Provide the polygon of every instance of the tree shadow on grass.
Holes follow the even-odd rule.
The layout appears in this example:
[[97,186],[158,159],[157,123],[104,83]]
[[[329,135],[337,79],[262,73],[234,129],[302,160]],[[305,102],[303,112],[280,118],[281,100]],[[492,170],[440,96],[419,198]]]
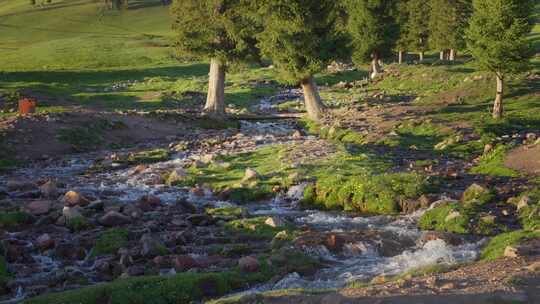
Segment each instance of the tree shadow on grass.
[[196,63],[190,65],[168,66],[152,68],[143,68],[112,70],[98,70],[64,71],[60,70],[56,71],[36,71],[14,72],[7,72],[1,73],[2,77],[0,83],[34,83],[38,82],[44,85],[55,85],[59,83],[71,85],[74,84],[82,84],[99,86],[100,85],[109,84],[114,81],[131,80],[141,81],[148,77],[169,77],[173,78],[192,77],[200,77],[208,75],[208,64]]
[[362,70],[354,70],[352,71],[347,71],[330,74],[323,75],[319,77],[316,77],[316,80],[319,85],[325,85],[332,86],[337,84],[340,82],[351,82],[364,79],[369,77],[369,72]]

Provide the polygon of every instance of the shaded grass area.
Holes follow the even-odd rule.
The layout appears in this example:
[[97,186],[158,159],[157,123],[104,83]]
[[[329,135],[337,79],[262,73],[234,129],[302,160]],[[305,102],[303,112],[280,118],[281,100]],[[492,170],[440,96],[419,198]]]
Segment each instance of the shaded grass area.
[[120,279],[112,282],[55,294],[50,294],[31,299],[25,302],[29,304],[70,304],[74,303],[87,304],[109,303],[114,304],[133,304],[154,303],[158,304],[179,303],[188,303],[206,298],[220,296],[235,290],[248,287],[252,283],[265,281],[270,278],[273,273],[271,269],[266,266],[258,273],[243,273],[239,271],[234,271],[214,273],[183,273],[167,277],[160,276]]

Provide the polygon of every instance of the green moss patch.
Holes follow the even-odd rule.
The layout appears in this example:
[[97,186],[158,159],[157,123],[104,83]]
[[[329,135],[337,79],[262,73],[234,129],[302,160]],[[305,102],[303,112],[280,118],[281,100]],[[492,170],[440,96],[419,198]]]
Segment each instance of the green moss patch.
[[470,216],[459,203],[448,203],[426,211],[421,217],[418,222],[419,229],[428,230],[434,230],[465,234],[470,233],[470,226],[469,228]]
[[482,156],[479,163],[469,171],[474,174],[479,174],[492,176],[505,177],[516,177],[520,174],[516,171],[506,167],[504,164],[506,154],[511,147],[504,145],[498,145],[490,152]]
[[482,206],[490,202],[495,196],[492,190],[481,186],[477,184],[473,184],[467,188],[464,192],[462,197],[462,201],[465,205],[470,206]]
[[232,233],[244,235],[257,239],[271,240],[277,233],[284,230],[289,230],[293,228],[289,227],[274,227],[264,224],[268,217],[254,217],[256,218],[240,219],[231,221],[225,224],[225,229]]
[[168,150],[164,149],[155,149],[153,150],[143,151],[131,154],[127,158],[126,162],[133,164],[146,164],[160,162],[168,160],[170,154]]
[[426,189],[427,184],[424,177],[418,174],[412,173],[398,173],[380,174],[378,175],[365,172],[358,176],[351,177],[339,175],[333,175],[320,177],[315,185],[305,189],[303,203],[324,209],[336,210],[357,211],[372,214],[395,214],[400,212],[399,202],[402,200],[418,198]]
[[127,245],[128,241],[128,233],[127,229],[123,228],[112,228],[103,232],[96,241],[96,243],[93,249],[92,254],[94,256],[105,255],[110,254],[114,254],[121,248]]
[[234,207],[230,207],[212,208],[208,208],[206,209],[206,213],[213,216],[223,216],[238,217],[242,216],[245,212],[245,209],[240,207]]
[[535,232],[524,230],[517,230],[519,231],[514,231],[500,234],[492,238],[486,246],[482,249],[481,256],[481,260],[493,260],[503,256],[504,255],[504,251],[507,246],[514,246],[518,245],[525,240],[540,237],[540,232]]
[[[255,151],[251,152],[222,157],[215,160],[206,167],[202,168],[191,167],[186,170],[186,176],[182,177],[180,181],[173,184],[180,186],[207,185],[216,192],[221,192],[226,198],[239,203],[245,203],[262,200],[273,196],[273,187],[282,187],[286,185],[290,182],[287,177],[296,170],[289,166],[286,154],[289,146],[285,145],[275,145],[261,148]],[[247,181],[244,180],[245,173],[248,168],[255,170],[258,174],[257,178]]]
[[14,228],[22,224],[23,224],[27,223],[30,219],[30,215],[27,213],[20,211],[10,211],[6,212],[0,212],[0,227],[10,229]]
[[337,125],[332,126],[328,126],[322,125],[314,121],[307,119],[303,119],[299,121],[305,130],[306,129],[308,133],[317,135],[324,139],[332,140],[346,144],[354,144],[361,145],[366,143],[366,138],[361,134],[352,130],[342,128]]

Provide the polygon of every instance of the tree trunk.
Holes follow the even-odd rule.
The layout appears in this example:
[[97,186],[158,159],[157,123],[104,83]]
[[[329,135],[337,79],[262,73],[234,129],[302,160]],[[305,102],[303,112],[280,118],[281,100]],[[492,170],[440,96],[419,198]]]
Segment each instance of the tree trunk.
[[456,50],[454,49],[450,49],[449,58],[450,61],[454,61],[456,56]]
[[498,119],[502,118],[503,112],[503,103],[502,105],[503,100],[504,88],[504,84],[502,76],[499,74],[497,74],[497,88],[496,97],[494,103],[492,116],[494,119]]
[[403,63],[404,51],[399,51],[398,54],[398,63],[401,64]]
[[204,112],[211,116],[219,118],[225,116],[225,103],[224,99],[225,95],[224,91],[225,87],[225,65],[219,60],[215,58],[211,60],[209,78],[209,82],[207,100],[204,108]]
[[318,121],[321,117],[321,116],[325,109],[325,107],[321,100],[317,87],[312,76],[302,80],[301,84],[302,90],[303,88],[305,106],[308,114],[308,117],[313,120]]
[[371,79],[375,79],[381,72],[381,68],[379,62],[378,54],[374,53],[372,54],[371,73]]
[[445,60],[445,51],[443,50],[441,51],[440,52],[440,60],[443,61]]
[[424,52],[422,51],[423,52],[419,52],[419,61],[422,62],[423,62],[424,58]]

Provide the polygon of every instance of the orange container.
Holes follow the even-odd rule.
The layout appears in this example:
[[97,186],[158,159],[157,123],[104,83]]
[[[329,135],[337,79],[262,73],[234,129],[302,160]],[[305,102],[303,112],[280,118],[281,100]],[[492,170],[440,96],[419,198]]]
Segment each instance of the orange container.
[[37,103],[35,100],[27,98],[22,98],[24,99],[19,100],[19,114],[22,115],[26,115],[31,113],[35,113]]

